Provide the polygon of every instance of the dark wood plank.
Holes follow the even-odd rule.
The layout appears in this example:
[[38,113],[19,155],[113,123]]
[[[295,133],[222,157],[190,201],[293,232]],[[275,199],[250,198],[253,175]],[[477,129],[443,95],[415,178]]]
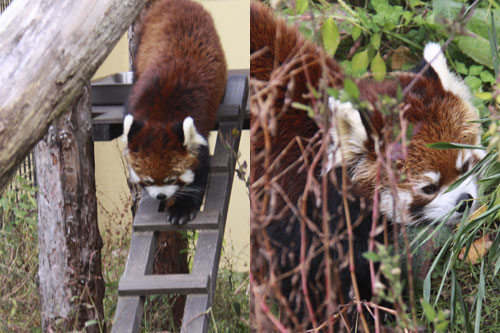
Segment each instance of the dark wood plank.
[[240,114],[239,111],[241,106],[237,105],[229,105],[221,104],[218,109],[217,114],[217,119],[219,123],[230,122],[238,122]]
[[226,89],[222,104],[231,105],[237,105],[244,109],[247,102],[248,94],[248,80],[246,75],[232,75],[228,77]]
[[133,226],[135,231],[162,231],[185,230],[217,229],[220,221],[221,217],[219,212],[211,212],[201,211],[194,220],[190,221],[184,225],[175,225],[167,221],[165,212],[152,212],[144,213],[134,219]]
[[124,105],[119,105],[101,106],[97,105],[92,107],[92,112],[94,116],[92,120],[94,124],[122,124],[124,112]]
[[135,333],[140,332],[141,319],[143,315],[144,301],[144,297],[134,296],[122,296],[118,298],[117,307],[113,321],[111,333]]
[[93,124],[92,127],[92,138],[94,142],[97,141],[109,141],[110,139],[110,128],[109,124]]
[[181,329],[181,333],[203,332],[207,332],[208,328],[209,315],[207,313],[207,309],[211,306],[212,302],[211,298],[206,294],[204,295],[188,295],[186,301],[182,323]]
[[136,276],[142,276],[146,274],[151,274],[153,269],[154,252],[156,248],[156,238],[153,232],[133,232],[131,242],[129,253],[124,273],[122,278],[127,279]]
[[152,212],[158,212],[160,207],[161,202],[154,198],[150,197],[147,191],[143,190],[142,192],[142,196],[140,201],[138,210],[137,210],[135,218],[137,218],[143,215],[144,214],[148,215]]
[[224,122],[219,125],[219,129],[217,135],[216,143],[213,156],[211,156],[210,164],[211,172],[217,173],[218,172],[233,172],[234,169],[235,155],[234,155],[238,148],[235,144],[241,134],[241,125],[237,122]]
[[208,325],[208,316],[202,314],[212,305],[215,288],[216,280],[223,236],[219,231],[212,230],[208,231],[199,231],[196,248],[202,248],[204,251],[195,251],[192,274],[205,274],[209,273],[213,278],[210,287],[210,292],[205,295],[187,295],[181,332],[206,332]]
[[210,283],[210,279],[209,275],[177,274],[170,274],[166,275],[150,275],[130,277],[126,279],[122,278],[120,282],[118,290],[119,296],[139,296],[161,294],[199,294],[208,293]]

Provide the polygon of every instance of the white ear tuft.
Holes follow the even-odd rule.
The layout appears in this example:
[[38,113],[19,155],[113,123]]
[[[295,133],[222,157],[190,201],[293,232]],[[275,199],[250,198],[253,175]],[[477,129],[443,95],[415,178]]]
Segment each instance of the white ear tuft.
[[195,149],[200,145],[202,145],[207,146],[208,144],[206,140],[198,133],[195,127],[192,117],[187,116],[189,117],[186,117],[183,123],[184,141],[184,146],[185,146],[189,149]]
[[329,167],[340,165],[344,159],[347,160],[354,158],[364,151],[364,144],[368,139],[368,135],[362,122],[360,112],[349,102],[343,103],[330,96],[328,101],[329,107],[333,114],[332,118],[333,124],[330,134],[332,138],[333,144],[331,148],[332,152],[335,151],[335,162],[332,161],[334,156],[329,156]]
[[438,75],[442,85],[445,90],[453,93],[459,97],[466,100],[466,101],[470,101],[470,94],[468,89],[464,82],[458,77],[448,69],[447,63],[444,55],[439,44],[435,43],[429,43],[425,46],[424,53],[424,58],[431,66]]
[[128,141],[128,134],[133,123],[133,116],[130,114],[129,114],[124,117],[123,126],[123,134],[122,139],[124,143],[127,143]]
[[441,73],[447,73],[449,72],[444,54],[442,53],[440,44],[434,43],[429,43],[425,46],[424,53],[424,58],[426,62],[431,64],[432,67],[441,78]]

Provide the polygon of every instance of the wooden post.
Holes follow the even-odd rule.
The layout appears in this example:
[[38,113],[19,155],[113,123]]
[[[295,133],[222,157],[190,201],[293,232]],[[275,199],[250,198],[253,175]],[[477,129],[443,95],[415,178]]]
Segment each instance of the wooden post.
[[54,119],[70,106],[72,102],[81,92],[82,88],[90,79],[94,72],[129,26],[147,0],[87,0],[83,1],[61,0],[16,0],[0,15],[0,62],[2,66],[0,73],[0,136],[0,190],[4,188],[25,156],[43,136]]
[[38,207],[39,271],[38,275],[42,317],[42,326],[44,331],[65,331],[80,330],[94,321],[87,331],[100,332],[98,321],[103,318],[104,283],[101,268],[101,255],[102,241],[98,230],[95,185],[90,96],[90,88],[88,84],[83,90],[81,97],[74,102],[72,107],[50,126],[48,133],[38,144],[35,149],[36,171],[39,184]]

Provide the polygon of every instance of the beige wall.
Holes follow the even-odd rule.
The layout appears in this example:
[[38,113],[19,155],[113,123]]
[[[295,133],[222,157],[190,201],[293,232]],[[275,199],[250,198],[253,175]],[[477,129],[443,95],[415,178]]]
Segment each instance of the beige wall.
[[[131,223],[130,204],[130,194],[127,186],[121,150],[121,142],[115,140],[111,142],[95,142],[96,173],[96,183],[99,206],[99,221],[101,228],[111,228],[118,223],[122,225]],[[206,0],[201,2],[212,14],[224,48],[229,69],[249,69],[249,0]],[[224,242],[224,250],[233,261],[233,265],[240,270],[249,270],[249,202],[248,191],[243,182],[235,177],[230,202]],[[128,42],[125,34],[93,77],[100,78],[114,73],[128,71]],[[249,132],[244,130],[240,145],[241,161],[246,161],[249,166]],[[210,139],[212,147],[215,139],[213,132]],[[228,264],[223,259],[222,264]]]

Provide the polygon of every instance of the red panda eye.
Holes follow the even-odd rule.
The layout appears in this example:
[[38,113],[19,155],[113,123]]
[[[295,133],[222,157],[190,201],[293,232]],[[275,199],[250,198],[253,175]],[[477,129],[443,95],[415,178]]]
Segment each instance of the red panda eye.
[[434,184],[430,184],[422,188],[421,189],[422,192],[428,195],[431,195],[435,193],[438,189],[438,187]]
[[469,169],[470,163],[469,159],[468,161],[464,163],[460,171],[461,173],[462,174],[466,173]]
[[172,185],[177,181],[174,179],[166,179],[164,182],[165,185]]

